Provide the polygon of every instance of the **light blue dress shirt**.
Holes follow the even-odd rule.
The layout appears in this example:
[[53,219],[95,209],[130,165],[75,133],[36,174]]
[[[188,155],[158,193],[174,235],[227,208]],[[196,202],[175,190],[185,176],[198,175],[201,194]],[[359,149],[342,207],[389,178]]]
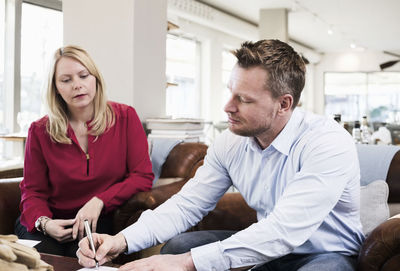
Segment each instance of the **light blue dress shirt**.
[[264,263],[290,253],[312,253],[335,252],[347,255],[356,255],[364,238],[360,221],[360,179],[359,164],[355,146],[349,133],[333,120],[295,109],[288,123],[267,149],[262,150],[253,138],[243,137],[233,134],[228,130],[222,133],[208,150],[204,164],[180,192],[153,211],[145,211],[136,223],[122,231],[127,241],[129,253],[166,241],[196,224],[210,211],[214,209],[217,202],[231,185],[235,186],[245,199],[249,206],[256,210],[258,222],[225,240],[198,247],[191,250],[193,261],[198,271],[221,270]]

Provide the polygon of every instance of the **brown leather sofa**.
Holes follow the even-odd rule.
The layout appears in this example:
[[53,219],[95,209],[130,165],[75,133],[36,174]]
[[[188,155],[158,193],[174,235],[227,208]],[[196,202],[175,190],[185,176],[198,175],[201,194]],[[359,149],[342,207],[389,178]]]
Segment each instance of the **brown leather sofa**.
[[[116,233],[136,221],[142,212],[148,209],[154,209],[174,194],[178,192],[181,188],[203,162],[207,146],[197,143],[183,143],[174,147],[163,166],[161,178],[182,177],[181,181],[153,188],[151,191],[136,194],[124,205],[115,212],[114,221],[114,229]],[[400,218],[393,218],[383,223],[375,229],[365,241],[361,250],[359,258],[358,271],[389,271],[400,270]],[[226,193],[218,203],[216,209],[211,212],[197,225],[189,230],[213,230],[217,229],[232,230],[241,230],[256,222],[256,212],[249,207],[239,193]],[[12,232],[14,221],[18,214],[19,192],[17,184],[0,183],[0,234],[7,234]],[[398,151],[392,160],[387,176],[387,181],[390,190],[389,203],[400,203],[400,158],[400,152]],[[118,259],[120,263],[147,256],[143,251]]]

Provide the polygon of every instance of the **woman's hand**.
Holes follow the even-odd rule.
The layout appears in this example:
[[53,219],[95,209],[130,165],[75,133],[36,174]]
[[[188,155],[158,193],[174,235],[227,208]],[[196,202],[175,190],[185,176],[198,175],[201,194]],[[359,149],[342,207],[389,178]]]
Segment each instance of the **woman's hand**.
[[79,238],[77,239],[80,240],[84,237],[84,220],[88,220],[89,224],[91,227],[92,232],[96,232],[97,224],[97,222],[104,205],[103,201],[96,197],[94,197],[86,203],[78,212],[75,218],[75,223],[73,226],[72,231],[72,235],[73,239]]
[[66,220],[60,219],[50,219],[46,222],[45,226],[45,230],[46,234],[50,236],[59,242],[63,243],[65,242],[72,241],[73,239],[72,232],[72,228],[71,226],[75,224],[75,219],[70,219]]

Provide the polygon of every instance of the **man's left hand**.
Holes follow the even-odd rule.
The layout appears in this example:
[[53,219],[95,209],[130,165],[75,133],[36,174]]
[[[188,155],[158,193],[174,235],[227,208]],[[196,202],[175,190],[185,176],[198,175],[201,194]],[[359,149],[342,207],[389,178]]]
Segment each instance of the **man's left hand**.
[[182,254],[174,255],[157,255],[127,263],[119,268],[119,271],[196,271],[190,252]]

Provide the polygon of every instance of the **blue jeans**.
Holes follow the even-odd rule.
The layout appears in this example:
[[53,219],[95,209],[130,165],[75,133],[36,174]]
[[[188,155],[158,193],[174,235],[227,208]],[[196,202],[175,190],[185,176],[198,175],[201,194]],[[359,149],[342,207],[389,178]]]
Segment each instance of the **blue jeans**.
[[[251,270],[258,271],[336,271],[354,271],[356,267],[357,257],[355,256],[346,256],[338,253],[330,252],[332,253],[308,254],[289,254],[269,262]],[[161,254],[178,254],[188,252],[191,248],[226,239],[235,233],[235,231],[198,231],[196,232],[189,232],[181,234],[173,238],[166,243],[161,250]]]
[[330,252],[331,253],[309,254],[289,254],[282,257],[274,260],[251,270],[260,271],[352,271],[356,270],[357,257],[346,256],[338,253]]

